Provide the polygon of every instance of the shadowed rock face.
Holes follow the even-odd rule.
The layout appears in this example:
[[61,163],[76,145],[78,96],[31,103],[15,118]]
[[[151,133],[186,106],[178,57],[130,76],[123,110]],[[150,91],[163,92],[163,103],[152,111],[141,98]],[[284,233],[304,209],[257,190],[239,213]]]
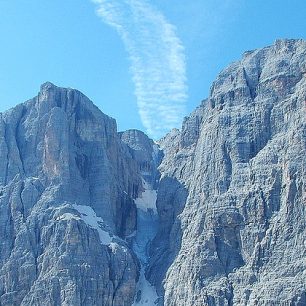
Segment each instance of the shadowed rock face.
[[[270,47],[245,53],[241,61],[232,64],[220,74],[212,86],[210,95],[183,123],[181,130],[174,130],[159,141],[159,147],[142,132],[133,130],[117,134],[115,120],[105,115],[77,90],[59,88],[50,83],[43,84],[38,96],[0,115],[0,252],[0,306],[17,305],[94,305],[131,306],[135,299],[139,286],[139,278],[154,285],[160,297],[158,305],[217,305],[306,305],[306,220],[305,216],[306,122],[306,42],[302,40],[280,40]],[[158,227],[155,239],[145,246],[146,260],[140,263],[134,251],[140,217],[134,200],[141,198],[148,187],[147,192],[157,191],[157,213]],[[148,232],[148,224],[141,224],[142,231]]]

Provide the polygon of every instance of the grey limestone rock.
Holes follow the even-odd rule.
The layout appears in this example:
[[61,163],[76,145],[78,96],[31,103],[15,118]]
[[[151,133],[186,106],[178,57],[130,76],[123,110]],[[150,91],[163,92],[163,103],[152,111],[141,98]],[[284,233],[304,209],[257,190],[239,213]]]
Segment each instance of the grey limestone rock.
[[245,52],[241,60],[232,64],[220,73],[211,88],[210,94],[192,114],[185,118],[181,130],[174,129],[156,144],[142,132],[133,129],[118,134],[115,120],[105,115],[77,90],[60,88],[50,83],[43,84],[38,96],[0,115],[0,275],[0,306],[21,305],[74,305],[137,306],[142,304],[174,306],[273,305],[306,305],[306,220],[305,216],[306,136],[306,42],[302,40],[277,40],[274,45],[262,49]]
[[76,90],[59,88],[50,83],[45,83],[42,87],[37,97],[1,115],[0,120],[0,150],[1,154],[0,165],[1,172],[0,183],[0,234],[2,238],[0,246],[0,305],[41,305],[43,300],[45,305],[130,305],[134,299],[136,282],[138,275],[138,262],[124,238],[136,229],[136,210],[132,195],[133,186],[141,185],[141,180],[137,165],[130,155],[128,147],[118,138],[115,121],[98,110],[86,97]]
[[[159,142],[164,153],[164,158],[160,166],[161,177],[157,205],[162,222],[152,250],[150,278],[164,295],[164,305],[306,305],[306,221],[305,217],[306,113],[306,42],[302,40],[279,40],[273,46],[245,53],[241,61],[232,64],[220,74],[212,86],[210,96],[185,120],[181,131],[174,130]],[[160,270],[160,261],[166,268]]]

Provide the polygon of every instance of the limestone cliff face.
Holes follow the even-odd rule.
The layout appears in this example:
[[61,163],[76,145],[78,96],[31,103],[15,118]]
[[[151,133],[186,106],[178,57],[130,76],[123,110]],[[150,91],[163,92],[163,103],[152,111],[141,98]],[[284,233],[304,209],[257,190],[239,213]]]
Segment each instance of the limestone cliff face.
[[46,305],[132,305],[138,270],[137,260],[123,239],[136,229],[136,210],[132,198],[132,193],[141,182],[137,166],[130,155],[128,147],[121,142],[117,134],[115,121],[102,113],[86,97],[76,90],[59,88],[47,82],[42,87],[37,97],[1,115],[0,120],[0,235],[2,239],[0,246],[0,305],[41,305],[42,299]]
[[306,305],[306,218],[305,214],[306,140],[306,42],[302,40],[279,40],[273,46],[245,53],[241,61],[234,63],[221,72],[212,86],[210,95],[183,123],[181,130],[173,130],[156,144],[143,133],[135,130],[117,133],[115,120],[105,115],[77,90],[60,88],[50,83],[43,84],[38,96],[0,115],[0,275],[0,306],[23,305],[100,305],[111,306],[164,305],[168,306],[275,305]]
[[157,206],[162,222],[154,243],[150,268],[151,281],[156,284],[164,295],[164,305],[306,305],[306,224],[305,213],[306,195],[305,191],[306,141],[306,42],[301,40],[281,40],[270,47],[245,53],[241,61],[233,64],[222,72],[212,86],[209,98],[185,120],[181,131],[172,131],[160,143],[165,155],[160,167],[161,177],[157,201]]

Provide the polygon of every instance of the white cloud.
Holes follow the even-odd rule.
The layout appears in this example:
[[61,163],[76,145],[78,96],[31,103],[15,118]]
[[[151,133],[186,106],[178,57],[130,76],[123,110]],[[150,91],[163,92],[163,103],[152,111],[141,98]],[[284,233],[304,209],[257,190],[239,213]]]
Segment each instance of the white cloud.
[[97,13],[107,24],[115,28],[123,41],[131,62],[131,68],[139,112],[142,122],[148,133],[151,137],[156,138],[163,136],[169,129],[180,126],[183,117],[185,113],[185,104],[187,97],[186,72],[186,64],[183,45],[177,36],[175,27],[167,21],[165,17],[155,8],[145,0],[93,0],[98,6]]

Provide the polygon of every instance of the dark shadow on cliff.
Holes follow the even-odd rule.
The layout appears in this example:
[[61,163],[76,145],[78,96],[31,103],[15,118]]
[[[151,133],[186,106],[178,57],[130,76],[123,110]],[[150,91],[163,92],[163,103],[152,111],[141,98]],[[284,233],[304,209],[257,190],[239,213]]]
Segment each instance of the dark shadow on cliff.
[[176,179],[168,177],[162,178],[158,189],[157,202],[157,208],[160,220],[159,221],[159,227],[158,232],[150,247],[150,261],[146,273],[147,277],[151,283],[155,285],[160,296],[164,294],[162,283],[169,268],[175,259],[181,247],[182,231],[181,226],[181,222],[178,216],[184,209],[188,194],[187,189]]

